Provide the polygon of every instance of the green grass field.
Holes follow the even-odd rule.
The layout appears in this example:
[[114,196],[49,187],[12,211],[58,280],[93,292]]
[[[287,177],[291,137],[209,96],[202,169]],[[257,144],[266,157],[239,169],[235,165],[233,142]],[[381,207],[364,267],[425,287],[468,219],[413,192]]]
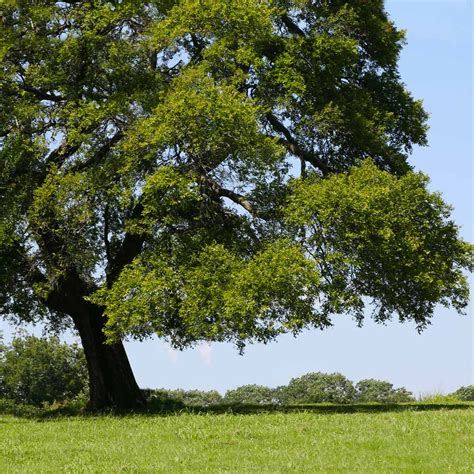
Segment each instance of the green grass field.
[[51,419],[34,419],[0,416],[0,472],[190,472],[266,472],[412,472],[474,472],[474,410],[470,408],[421,411],[406,410],[375,413],[320,413],[314,412],[239,414],[195,414],[115,416],[60,417]]

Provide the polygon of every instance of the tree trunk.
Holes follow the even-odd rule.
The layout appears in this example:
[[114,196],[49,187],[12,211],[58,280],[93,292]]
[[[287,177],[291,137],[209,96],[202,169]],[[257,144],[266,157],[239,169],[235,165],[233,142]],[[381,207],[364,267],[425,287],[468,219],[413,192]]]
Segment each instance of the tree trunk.
[[122,342],[106,345],[103,330],[105,321],[102,310],[93,304],[86,302],[74,311],[73,320],[79,333],[87,362],[89,377],[89,385],[90,395],[88,409],[95,410],[114,408],[119,409],[137,409],[145,406],[145,398],[137,384]]

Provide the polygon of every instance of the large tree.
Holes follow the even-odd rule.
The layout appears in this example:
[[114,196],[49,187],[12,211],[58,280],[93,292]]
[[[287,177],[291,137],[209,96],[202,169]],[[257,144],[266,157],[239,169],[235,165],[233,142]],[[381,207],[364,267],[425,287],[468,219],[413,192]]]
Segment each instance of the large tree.
[[467,288],[463,270],[470,265],[472,248],[460,238],[442,197],[427,190],[427,177],[413,172],[406,160],[414,145],[425,145],[427,117],[419,101],[414,100],[401,81],[396,64],[405,37],[387,17],[382,0],[242,0],[2,1],[0,18],[0,313],[14,322],[41,320],[55,328],[72,323],[80,334],[89,367],[91,407],[135,407],[144,403],[120,340],[127,336],[142,338],[155,333],[181,348],[202,341],[233,341],[241,350],[248,341],[268,342],[282,333],[330,326],[332,314],[350,314],[361,324],[367,303],[380,323],[395,315],[402,321],[414,320],[420,330],[429,323],[435,304],[453,305],[459,312],[466,306]]

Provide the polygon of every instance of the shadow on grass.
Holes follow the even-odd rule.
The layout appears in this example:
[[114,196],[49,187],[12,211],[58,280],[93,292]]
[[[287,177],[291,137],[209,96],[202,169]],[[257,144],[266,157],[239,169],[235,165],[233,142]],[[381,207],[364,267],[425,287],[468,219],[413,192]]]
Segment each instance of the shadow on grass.
[[112,410],[99,412],[93,411],[59,409],[45,412],[39,415],[40,419],[73,416],[111,416],[124,417],[132,415],[153,416],[174,416],[186,414],[204,415],[208,414],[219,415],[249,415],[279,413],[351,414],[362,413],[384,413],[389,412],[424,411],[459,410],[474,409],[474,403],[414,403],[392,404],[347,404],[343,405],[329,404],[314,404],[283,406],[269,405],[252,405],[248,404],[236,405],[219,405],[203,407],[195,406],[191,407],[181,406],[168,407],[164,406],[149,406],[146,410],[134,411]]
[[135,411],[114,410],[100,411],[90,411],[76,407],[64,406],[52,408],[38,408],[17,406],[16,410],[0,410],[0,415],[11,415],[21,418],[33,418],[39,420],[47,420],[68,417],[86,417],[109,416],[124,417],[133,415],[150,416],[174,416],[186,414],[204,415],[208,414],[221,415],[248,415],[278,413],[300,413],[333,414],[378,413],[413,411],[430,411],[474,409],[474,402],[429,403],[417,402],[394,404],[368,403],[364,404],[311,404],[282,406],[274,405],[253,405],[249,404],[231,405],[217,405],[204,407],[198,406],[187,407],[179,403],[165,403],[155,404],[151,402],[146,409]]
[[279,413],[311,412],[323,414],[344,413],[344,414],[357,413],[374,413],[400,411],[430,411],[474,408],[474,404],[459,403],[439,404],[411,403],[409,404],[313,404],[282,406],[242,405],[206,407],[205,411],[212,413],[222,413],[251,414],[274,412]]
[[474,404],[457,403],[449,404],[432,404],[417,403],[413,404],[346,404],[342,405],[338,404],[313,404],[284,406],[266,405],[223,405],[207,407],[187,407],[184,411],[192,413],[233,414],[237,415],[246,414],[250,415],[262,413],[303,413],[332,414],[339,413],[343,414],[362,413],[376,413],[402,411],[430,411],[474,408]]

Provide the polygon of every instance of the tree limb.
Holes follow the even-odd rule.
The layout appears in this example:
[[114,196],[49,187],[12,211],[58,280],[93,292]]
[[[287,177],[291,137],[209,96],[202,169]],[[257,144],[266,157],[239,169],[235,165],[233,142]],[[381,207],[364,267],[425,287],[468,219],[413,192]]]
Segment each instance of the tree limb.
[[202,182],[210,188],[217,195],[221,197],[225,197],[244,208],[248,212],[253,215],[257,215],[258,212],[246,197],[240,194],[228,189],[222,187],[216,182],[209,177],[204,175],[201,175]]
[[93,154],[90,158],[85,161],[78,164],[72,168],[71,172],[75,172],[82,171],[86,169],[93,164],[98,162],[105,157],[110,150],[122,139],[124,135],[122,131],[118,131],[114,136],[110,138],[108,142],[106,143]]
[[69,157],[79,149],[82,143],[70,144],[66,142],[62,142],[57,148],[50,152],[46,159],[46,163],[47,165],[51,164],[55,164],[59,165],[61,162]]
[[18,86],[23,90],[31,93],[35,95],[38,99],[51,101],[54,102],[60,102],[64,100],[63,97],[43,91],[34,87],[28,85],[24,83],[19,83]]
[[323,174],[327,174],[330,170],[326,163],[312,153],[309,152],[300,147],[296,140],[291,133],[280,121],[275,115],[268,113],[266,116],[269,122],[275,131],[283,135],[286,138],[278,138],[279,143],[283,145],[289,152],[300,159],[308,162],[320,170]]
[[[57,148],[50,152],[46,159],[46,164],[59,164],[74,154],[82,145],[82,141],[74,144],[68,143],[66,139],[64,142],[60,144]],[[98,125],[92,125],[83,130],[84,133],[89,133],[93,131]]]
[[[108,266],[106,271],[107,279],[107,284],[109,288],[118,277],[125,266],[132,263],[133,259],[141,253],[146,238],[144,234],[140,234],[127,232],[123,239],[119,249],[111,260],[109,260]],[[131,214],[131,218],[139,218],[144,210],[143,205],[139,202],[134,208]]]
[[255,214],[257,213],[253,206],[244,196],[237,193],[231,190],[223,188],[219,188],[218,193],[220,196],[229,198],[231,200],[235,203],[241,206],[251,214]]
[[281,18],[284,24],[290,33],[300,36],[304,37],[306,36],[305,32],[301,29],[299,27],[288,15],[289,14],[285,14],[281,16]]

